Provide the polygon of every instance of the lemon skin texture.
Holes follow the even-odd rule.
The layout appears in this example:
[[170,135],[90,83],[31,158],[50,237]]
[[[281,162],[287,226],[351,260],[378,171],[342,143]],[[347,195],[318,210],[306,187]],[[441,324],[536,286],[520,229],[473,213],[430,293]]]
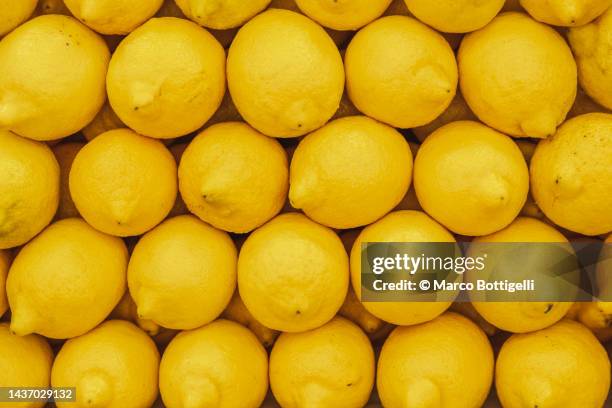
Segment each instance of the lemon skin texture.
[[293,207],[303,210],[312,219],[329,227],[343,229],[356,227],[372,223],[393,209],[407,192],[411,181],[412,165],[412,154],[408,144],[400,133],[391,127],[364,116],[352,116],[333,121],[305,137],[300,143],[294,153],[291,162],[289,198]]
[[0,38],[24,22],[31,16],[35,9],[37,4],[37,0],[0,0],[0,9],[2,10],[2,14],[0,18]]
[[203,26],[214,29],[221,30],[233,28],[241,26],[263,10],[269,5],[271,0],[251,0],[246,2],[242,0],[176,0],[176,3],[184,14],[190,19]]
[[102,38],[73,18],[59,15],[47,15],[34,18],[17,28],[0,41],[0,125],[0,129],[8,129],[22,136],[37,140],[52,140],[71,135],[86,126],[95,116],[102,106],[106,97],[104,81],[110,56],[109,50]]
[[553,134],[558,126],[563,122],[574,101],[577,90],[577,68],[570,49],[562,37],[554,29],[536,21],[522,13],[508,12],[499,15],[483,28],[466,36],[461,43],[458,54],[461,91],[467,103],[478,118],[486,124],[508,135],[519,137],[545,138]]
[[322,126],[333,116],[339,106],[344,86],[344,73],[341,56],[336,46],[327,33],[317,24],[303,15],[286,10],[270,9],[252,19],[240,29],[229,49],[227,64],[228,87],[234,104],[246,122],[265,135],[276,137],[292,137],[304,135]]
[[[421,211],[413,211],[406,210],[392,212],[376,222],[364,228],[355,241],[350,252],[350,270],[352,286],[357,296],[361,300],[361,244],[369,242],[455,242],[453,235],[431,218]],[[370,302],[362,301],[362,303],[366,310],[375,316],[387,322],[398,325],[412,325],[422,323],[433,319],[441,314],[450,306],[452,302],[427,302],[423,301],[413,302]]]
[[388,16],[377,20],[362,29],[353,37],[346,50],[345,65],[348,95],[358,110],[368,116],[397,128],[410,128],[425,125],[440,115],[450,104],[456,91],[458,77],[457,66],[452,49],[442,36],[430,28],[413,18],[404,16]]
[[608,109],[612,109],[612,96],[610,92],[612,85],[612,76],[608,69],[611,62],[610,52],[612,45],[610,38],[612,34],[612,12],[609,8],[601,17],[589,24],[579,27],[570,28],[568,36],[569,41],[577,63],[579,83],[586,93],[598,103]]
[[496,371],[496,385],[497,393],[503,406],[508,408],[529,407],[551,407],[560,406],[569,408],[598,407],[604,406],[610,385],[610,362],[605,350],[593,334],[581,324],[566,319],[548,328],[531,333],[513,335],[503,344],[497,360]]
[[594,235],[605,234],[612,231],[612,168],[611,164],[612,150],[612,115],[604,113],[592,113],[578,116],[564,123],[553,137],[540,142],[531,161],[531,191],[536,202],[549,219],[561,227],[586,235]]
[[469,121],[457,121],[441,127],[425,139],[417,154],[414,167],[414,185],[419,202],[425,211],[443,225],[455,233],[472,236],[485,235],[499,230],[510,224],[519,213],[526,200],[529,188],[529,177],[527,165],[519,148],[511,138],[477,122]]
[[[22,336],[12,333],[8,323],[0,323],[0,367],[2,374],[0,378],[0,387],[32,387],[49,388],[51,369],[53,361],[53,353],[50,346],[43,337],[33,334]],[[45,406],[45,402],[27,402],[16,404],[12,402],[0,402],[0,407],[8,408],[17,406],[27,408],[41,408]]]
[[218,317],[228,304],[236,287],[236,274],[237,252],[233,242],[227,233],[217,230],[193,216],[185,215],[168,219],[140,239],[133,252],[128,266],[128,285],[132,296],[138,308],[139,318],[149,319],[164,327],[175,329],[193,329],[208,323]]
[[82,22],[94,30],[102,34],[111,35],[125,35],[129,33],[152,17],[161,7],[163,0],[139,0],[135,1],[125,0],[64,0],[65,4],[72,14]]
[[50,223],[58,207],[60,190],[60,169],[52,151],[44,144],[26,139],[7,131],[0,130],[0,172],[1,176],[0,181],[0,249],[12,248],[26,243]]
[[269,328],[289,332],[296,332],[308,330],[318,327],[329,321],[337,313],[343,302],[347,292],[349,276],[348,267],[348,257],[341,241],[333,231],[312,221],[302,214],[294,213],[286,213],[278,216],[252,233],[243,244],[238,258],[238,284],[240,295],[247,308],[254,318]]
[[543,0],[520,0],[521,6],[535,19],[539,21],[550,25],[571,27],[576,26],[582,26],[590,22],[606,11],[612,5],[612,1],[608,0]]
[[328,323],[316,329],[300,333],[283,333],[276,342],[270,356],[270,384],[275,398],[283,408],[294,408],[312,406],[346,408],[357,408],[365,406],[369,398],[374,381],[375,362],[372,346],[368,338],[358,326],[343,317],[336,317]]
[[465,33],[477,30],[483,27],[487,24],[497,15],[504,5],[505,0],[486,0],[482,1],[466,0],[446,0],[434,2],[427,0],[404,0],[409,11],[417,18],[423,22],[439,31],[450,33]]
[[69,184],[71,195],[78,210],[85,220],[95,228],[110,235],[123,236],[139,235],[151,229],[162,221],[173,207],[177,193],[176,161],[162,142],[139,135],[128,129],[117,129],[102,134],[89,143],[77,154],[70,171]]
[[195,330],[180,332],[170,343],[162,356],[159,379],[161,395],[164,403],[168,408],[203,407],[233,408],[237,407],[252,408],[260,407],[265,397],[268,387],[268,357],[266,351],[252,332],[237,323],[221,319]]
[[158,390],[158,369],[160,357],[154,342],[147,334],[133,324],[122,320],[111,320],[103,323],[93,330],[81,336],[69,340],[63,345],[54,362],[51,375],[52,387],[76,387],[76,401],[57,402],[58,408],[102,407],[109,408],[140,407],[151,407],[156,398]]
[[82,220],[72,218],[55,222],[23,248],[12,263],[6,285],[9,304],[12,312],[11,330],[19,335],[24,335],[35,332],[50,338],[61,339],[74,337],[89,331],[105,319],[119,301],[126,289],[127,249],[121,239],[98,232]]
[[165,139],[182,136],[197,130],[209,119],[220,105],[225,91],[225,54],[223,48],[209,32],[192,22],[180,18],[166,17],[151,19],[131,33],[118,46],[110,62],[107,78],[108,95],[111,107],[123,122],[138,133],[155,138]]
[[[553,325],[564,317],[572,306],[572,302],[528,302],[472,302],[473,306],[483,318],[496,327],[509,332],[522,333],[541,329]],[[529,242],[552,243],[568,243],[567,239],[553,227],[542,221],[528,217],[519,217],[503,230],[490,235],[474,239],[473,243],[498,243],[511,242],[524,243]],[[470,271],[466,273],[465,280],[474,282],[479,276],[479,271]]]
[[260,226],[279,213],[285,203],[289,186],[289,173],[286,153],[278,141],[261,134],[243,122],[228,122],[214,125],[205,129],[191,142],[182,156],[179,168],[179,186],[182,197],[189,209],[201,219],[222,230],[238,233],[246,233]]
[[380,17],[390,5],[392,0],[296,0],[295,2],[301,11],[306,15],[322,25],[329,28],[342,31],[347,30],[356,30],[362,27]]
[[69,187],[69,176],[73,161],[80,150],[84,147],[85,143],[75,142],[70,142],[68,143],[62,143],[54,146],[52,150],[56,158],[60,168],[60,192],[59,205],[55,217],[57,219],[62,219],[76,217],[80,216],[70,194]]
[[383,405],[390,408],[409,407],[444,407],[469,408],[482,406],[488,394],[493,379],[494,361],[493,351],[486,335],[481,329],[465,317],[455,313],[448,312],[431,321],[420,325],[395,328],[383,345],[378,362],[377,379],[377,390]]

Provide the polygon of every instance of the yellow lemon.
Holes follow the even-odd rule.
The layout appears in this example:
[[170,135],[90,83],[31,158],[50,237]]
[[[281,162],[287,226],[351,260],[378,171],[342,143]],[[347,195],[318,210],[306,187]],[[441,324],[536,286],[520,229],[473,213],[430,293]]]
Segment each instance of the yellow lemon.
[[269,347],[273,345],[279,334],[279,332],[263,325],[253,317],[244,304],[237,290],[221,316],[225,319],[230,320],[240,324],[248,328],[257,337],[264,347]]
[[78,153],[85,145],[84,143],[76,142],[70,142],[68,143],[62,143],[55,146],[52,149],[60,168],[60,183],[59,204],[56,215],[57,219],[76,217],[80,216],[70,194],[69,187],[69,176],[73,161]]
[[229,50],[227,65],[228,84],[232,99],[243,118],[253,127],[268,136],[281,137],[291,137],[303,135],[323,125],[333,116],[339,105],[343,91],[344,75],[341,56],[333,41],[321,27],[303,15],[286,10],[271,9],[252,19],[240,29]]
[[594,100],[608,109],[612,109],[612,97],[609,91],[612,86],[612,74],[608,71],[612,60],[610,56],[612,45],[610,38],[612,34],[612,7],[601,16],[601,17],[589,24],[579,27],[571,28],[568,37],[577,62],[580,85]]
[[86,127],[82,129],[82,133],[86,140],[90,141],[99,135],[107,131],[127,127],[125,125],[112,109],[109,103],[105,103],[103,107],[92,121]]
[[486,235],[504,228],[518,215],[526,200],[529,188],[529,177],[527,165],[520,150],[511,138],[477,122],[469,121],[458,121],[441,127],[425,139],[418,152],[414,167],[414,184],[419,203],[428,214],[455,233],[473,236]]
[[493,379],[494,361],[493,352],[488,339],[482,330],[468,319],[458,314],[449,312],[427,323],[409,327],[398,327],[390,335],[383,345],[378,362],[377,381],[377,388],[382,404],[389,408],[412,407],[441,407],[470,408],[482,406],[488,394]]
[[35,332],[51,338],[63,339],[81,335],[97,325],[108,316],[123,295],[126,285],[127,251],[125,245],[121,239],[109,236],[97,231],[80,219],[73,218],[55,222],[23,248],[16,257],[11,266],[6,286],[8,298],[12,313],[11,330],[19,335],[23,335]]
[[232,28],[241,26],[256,15],[265,9],[269,4],[271,0],[251,0],[246,2],[242,0],[176,0],[177,5],[188,18],[203,26],[219,30]]
[[286,153],[278,141],[263,135],[244,123],[238,122],[228,122],[214,125],[205,129],[191,142],[183,154],[179,168],[179,184],[181,195],[188,208],[201,219],[220,229],[237,233],[245,233],[263,224],[277,214],[282,208],[286,200],[288,185],[288,166]]
[[455,33],[464,33],[474,31],[483,27],[491,21],[504,6],[505,0],[446,0],[433,2],[428,0],[405,0],[408,10],[417,18],[432,27],[442,32]]
[[106,97],[104,81],[110,56],[108,48],[102,38],[71,17],[56,15],[47,15],[35,18],[22,25],[0,41],[0,129],[7,129],[26,137],[38,140],[53,140],[73,134],[87,125],[95,116],[102,106]]
[[161,142],[139,135],[128,129],[118,129],[104,133],[90,142],[77,154],[71,169],[69,183],[71,195],[80,214],[94,227],[111,235],[124,236],[140,235],[160,223],[167,215],[174,204],[177,192],[176,162],[168,150]]
[[8,309],[8,303],[6,295],[6,279],[8,274],[10,263],[11,256],[9,252],[5,250],[0,250],[0,318]]
[[304,331],[318,327],[329,321],[337,312],[343,303],[348,287],[348,257],[341,241],[333,231],[310,220],[302,214],[294,213],[287,213],[278,216],[252,233],[246,240],[241,249],[238,262],[238,285],[241,297],[247,308],[256,319],[269,328],[290,332]]
[[2,12],[0,15],[0,38],[27,20],[33,13],[37,5],[37,0],[0,0],[0,9]]
[[345,64],[347,83],[347,90],[351,100],[360,111],[373,118],[399,128],[409,128],[425,125],[440,115],[449,105],[455,95],[457,84],[457,66],[452,49],[440,34],[411,17],[401,16],[388,16],[375,21],[358,32],[348,46],[345,57]]
[[425,125],[411,129],[419,141],[423,142],[427,136],[428,136],[436,130],[441,127],[452,122],[463,120],[470,120],[472,121],[477,119],[473,112],[472,112],[459,91],[457,93],[446,110],[433,121]]
[[155,138],[171,138],[185,135],[198,129],[209,119],[220,105],[225,91],[225,54],[222,47],[211,34],[193,22],[177,18],[168,17],[151,19],[128,35],[120,44],[113,55],[109,67],[107,79],[108,95],[111,106],[121,120],[138,133]]
[[195,330],[182,332],[171,341],[163,354],[160,367],[160,391],[165,406],[169,408],[204,407],[233,408],[237,407],[252,408],[260,407],[265,397],[268,386],[268,358],[265,350],[253,333],[239,324],[225,320],[219,320]]
[[151,320],[140,318],[138,316],[137,307],[128,290],[126,291],[123,296],[108,317],[110,319],[117,319],[130,321],[136,324],[149,335],[153,337],[165,331],[171,331],[170,329],[166,329],[161,327],[156,323]]
[[0,249],[12,248],[26,243],[50,223],[58,207],[60,186],[60,173],[59,166],[51,150],[44,144],[26,139],[7,131],[0,130],[0,195]]
[[[505,302],[492,301],[488,302],[473,302],[473,305],[480,315],[493,325],[503,330],[518,333],[528,332],[541,329],[550,326],[563,318],[571,307],[573,302]],[[473,242],[478,243],[500,243],[509,242],[524,243],[528,242],[553,243],[568,243],[567,239],[553,227],[537,219],[526,217],[519,217],[506,228],[491,235],[476,238]],[[470,271],[466,273],[466,281],[473,281],[479,278],[479,271]]]
[[521,6],[535,19],[544,23],[559,26],[581,26],[590,22],[606,11],[612,4],[612,0],[520,0]]
[[[11,332],[7,323],[0,323],[0,367],[2,371],[0,378],[0,387],[26,387],[49,388],[51,369],[53,361],[53,352],[45,339],[37,335],[32,334],[21,337]],[[45,406],[45,402],[30,402],[26,403],[0,402],[0,407],[7,408],[18,406],[25,408],[41,408]]]
[[312,219],[322,224],[335,228],[351,228],[372,223],[393,209],[407,192],[410,184],[412,171],[412,156],[409,145],[401,134],[391,127],[364,116],[353,116],[335,120],[305,137],[300,143],[295,151],[291,162],[289,198],[294,208],[301,209]]
[[535,21],[523,13],[510,12],[501,14],[485,27],[466,36],[462,42],[458,55],[461,91],[468,104],[478,118],[488,125],[511,136],[545,138],[553,134],[557,126],[563,122],[574,101],[577,87],[576,63],[568,46],[560,34],[550,27]]
[[168,219],[140,239],[133,252],[128,266],[128,283],[131,294],[138,308],[139,318],[149,319],[164,327],[175,329],[193,329],[208,323],[218,317],[228,304],[236,286],[236,272],[237,252],[233,242],[227,233],[217,230],[193,216],[184,215]]
[[51,381],[53,387],[75,387],[76,401],[58,402],[57,408],[70,408],[100,407],[111,408],[138,407],[151,407],[156,398],[158,391],[158,369],[160,357],[155,344],[148,335],[131,323],[123,320],[112,320],[103,323],[93,330],[81,336],[68,340],[58,353],[52,368]]
[[65,0],[63,1],[73,15],[94,30],[100,33],[108,35],[116,34],[119,35],[124,35],[129,33],[152,17],[161,7],[163,0]]
[[612,155],[612,115],[603,113],[590,113],[573,118],[564,123],[553,137],[540,142],[531,161],[531,183],[532,193],[537,204],[554,223],[566,229],[587,235],[599,235],[612,231],[612,167],[609,162]]
[[[361,299],[361,249],[362,243],[373,242],[455,242],[454,237],[443,227],[424,213],[419,211],[395,211],[387,215],[380,220],[364,228],[353,245],[350,254],[350,269],[352,286],[358,298]],[[451,302],[427,302],[423,301],[415,302],[366,302],[362,301],[364,308],[375,316],[388,322],[399,325],[413,325],[431,320],[443,313],[451,304]]]
[[498,357],[496,367],[496,390],[503,406],[507,408],[540,407],[544,408],[551,407],[578,408],[604,406],[610,386],[610,362],[605,350],[590,331],[580,324],[569,320],[564,320],[548,328],[527,334],[515,334],[504,343]]
[[317,407],[356,408],[364,407],[369,399],[374,380],[375,362],[372,346],[368,338],[358,326],[341,317],[336,317],[321,327],[301,333],[283,333],[276,342],[270,356],[270,383],[275,399],[284,408]]
[[338,312],[339,315],[342,316],[359,325],[366,334],[371,335],[383,328],[387,323],[375,316],[366,309],[357,297],[352,287],[349,287],[348,293],[342,306]]
[[392,0],[295,0],[296,4],[302,12],[325,27],[337,30],[356,30],[362,27],[381,16],[389,6]]

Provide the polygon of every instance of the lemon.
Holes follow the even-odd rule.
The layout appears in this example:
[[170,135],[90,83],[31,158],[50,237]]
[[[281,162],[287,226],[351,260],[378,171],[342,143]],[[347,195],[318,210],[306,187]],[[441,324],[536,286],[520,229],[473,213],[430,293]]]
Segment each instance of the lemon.
[[460,47],[458,55],[461,91],[471,109],[482,122],[511,136],[545,138],[553,134],[557,126],[563,122],[574,101],[577,87],[576,65],[570,49],[561,36],[552,28],[535,21],[522,13],[509,12],[501,14],[480,30],[466,35]]
[[11,258],[10,253],[5,250],[0,250],[0,318],[8,309],[8,303],[6,295],[6,280],[9,269]]
[[408,144],[400,133],[391,127],[364,116],[353,116],[335,120],[305,137],[300,143],[295,151],[291,162],[289,198],[293,207],[303,210],[312,219],[322,224],[335,228],[351,228],[372,223],[387,213],[397,205],[408,190],[411,181],[412,165],[412,155]]
[[37,5],[37,0],[0,0],[0,10],[2,10],[2,14],[0,16],[0,38],[27,20],[33,13]]
[[161,7],[164,0],[65,0],[63,1],[73,15],[94,30],[100,33],[108,35],[116,34],[121,35],[127,34],[152,17]]
[[483,27],[491,21],[504,6],[505,0],[480,0],[476,1],[472,0],[446,0],[434,2],[427,0],[405,0],[408,9],[415,17],[439,31],[451,33],[465,33],[477,30]]
[[404,16],[388,16],[377,20],[358,32],[348,46],[345,57],[345,64],[347,83],[347,90],[351,100],[358,109],[366,115],[395,127],[408,128],[425,125],[440,115],[449,105],[455,95],[457,84],[457,66],[452,49],[441,35],[413,18]]
[[433,121],[425,125],[411,129],[419,141],[423,142],[427,136],[439,128],[452,122],[463,120],[468,120],[472,121],[477,119],[473,112],[470,109],[460,92],[457,92],[447,109]]
[[233,408],[237,407],[258,408],[264,400],[268,386],[268,358],[265,350],[253,333],[239,324],[225,320],[218,320],[195,330],[182,332],[171,341],[163,354],[160,367],[160,391],[165,406],[169,408],[204,407]]
[[104,81],[110,56],[107,46],[99,36],[71,17],[56,15],[47,15],[34,18],[16,29],[0,41],[0,129],[9,129],[22,136],[38,140],[52,140],[70,135],[80,130],[92,120],[103,105],[105,98],[105,88]]
[[125,283],[127,263],[127,251],[125,245],[121,239],[109,236],[95,230],[80,219],[71,218],[54,223],[24,247],[13,261],[6,284],[8,299],[12,311],[11,330],[19,335],[23,335],[35,332],[51,338],[63,339],[81,335],[99,324],[112,310],[119,301],[125,290]]
[[252,19],[240,29],[229,50],[227,65],[228,86],[233,101],[243,118],[253,127],[268,136],[281,137],[292,137],[306,134],[322,126],[333,116],[339,105],[344,88],[344,73],[340,54],[334,43],[321,27],[303,15],[286,10],[270,9]]
[[283,408],[315,407],[360,408],[366,406],[374,381],[375,362],[373,349],[368,338],[358,326],[341,317],[335,317],[331,321],[316,329],[300,333],[282,333],[276,342],[270,356],[270,384],[275,398]]
[[157,396],[158,370],[160,357],[155,344],[148,335],[131,323],[121,320],[110,320],[84,335],[68,340],[58,353],[52,368],[51,381],[53,387],[75,387],[76,402],[57,402],[58,408],[79,407],[98,407],[113,408],[136,407],[151,407]]
[[590,113],[573,118],[564,123],[553,137],[539,143],[531,162],[531,188],[535,201],[542,210],[555,224],[572,231],[587,235],[599,235],[612,231],[612,167],[609,162],[612,155],[612,115],[603,113]]
[[211,34],[193,22],[177,18],[167,17],[151,19],[128,35],[120,44],[113,55],[110,64],[107,78],[108,96],[112,108],[123,122],[140,134],[161,139],[183,136],[200,128],[213,114],[220,105],[225,91],[225,55],[224,50]]
[[170,330],[161,327],[156,323],[151,320],[139,318],[136,305],[129,292],[130,291],[126,291],[119,302],[108,316],[109,319],[117,319],[130,321],[136,324],[151,336],[155,336],[165,330]]
[[509,408],[536,407],[564,407],[569,408],[600,407],[604,406],[610,385],[610,362],[605,350],[590,331],[580,324],[569,320],[564,320],[546,329],[526,334],[515,334],[504,343],[498,356],[496,368],[496,390],[503,406]]
[[248,328],[258,339],[264,347],[269,347],[273,345],[279,334],[279,332],[263,325],[253,317],[244,304],[237,290],[233,296],[233,297],[221,316],[222,318],[236,322]]
[[[38,335],[31,334],[22,337],[11,333],[8,323],[0,323],[0,368],[2,372],[0,379],[0,387],[32,387],[49,388],[51,369],[53,361],[53,353],[47,341]],[[15,403],[11,402],[0,402],[0,407],[13,407],[17,406],[27,408],[41,408],[45,406],[44,402]]]
[[398,327],[390,335],[383,345],[378,362],[377,381],[377,388],[382,404],[387,408],[404,407],[439,407],[470,408],[482,406],[487,396],[493,379],[494,361],[493,352],[487,337],[482,330],[468,319],[458,314],[449,312],[427,323],[409,327]]
[[173,207],[177,192],[176,163],[170,153],[161,142],[141,136],[128,129],[118,129],[104,133],[90,142],[77,154],[71,169],[69,183],[71,195],[77,208],[85,220],[101,231],[112,235],[123,236],[139,235],[149,230],[161,222]]
[[317,22],[326,27],[337,30],[357,30],[381,16],[389,6],[392,0],[295,0],[296,4],[303,13]]
[[275,216],[282,208],[286,199],[288,187],[288,166],[286,154],[278,141],[263,135],[244,123],[238,122],[228,122],[214,125],[205,129],[189,145],[183,154],[179,168],[179,184],[181,195],[188,208],[201,219],[220,229],[232,232],[243,233],[253,230]]
[[612,34],[612,7],[599,18],[591,23],[580,27],[571,28],[568,35],[569,41],[577,62],[580,85],[594,100],[608,109],[612,109],[612,97],[609,90],[612,85],[612,74],[608,71],[611,62],[609,49],[612,49],[612,42],[609,38]]
[[68,143],[62,143],[55,146],[52,149],[60,168],[60,181],[59,204],[56,215],[57,219],[76,217],[80,216],[70,194],[69,187],[69,176],[73,161],[78,153],[85,145],[84,143],[76,142],[70,142]]
[[456,233],[473,236],[486,235],[504,228],[518,215],[526,200],[529,188],[529,177],[527,165],[520,150],[511,138],[477,122],[469,121],[457,121],[441,127],[425,139],[416,156],[414,167],[414,184],[418,200],[424,210],[444,226]]
[[350,287],[344,302],[338,313],[338,314],[359,325],[364,332],[369,335],[373,335],[384,327],[387,323],[375,316],[366,309],[357,297],[354,290]]
[[140,239],[133,252],[128,266],[128,283],[131,294],[138,308],[139,318],[149,319],[164,327],[175,329],[193,329],[208,323],[218,317],[228,304],[236,286],[236,273],[237,251],[230,237],[224,232],[217,230],[193,216],[186,215],[168,219]]
[[348,286],[348,257],[341,241],[333,231],[310,220],[302,214],[294,213],[286,213],[278,216],[252,233],[243,244],[238,258],[238,285],[241,297],[250,313],[259,321],[269,328],[289,332],[297,332],[316,328],[327,322],[337,313],[345,298]]
[[58,207],[60,184],[60,172],[58,164],[51,150],[44,144],[26,139],[7,131],[0,130],[0,186],[0,249],[12,248],[26,243],[43,229],[52,219]]
[[[518,333],[522,333],[541,329],[550,326],[563,318],[571,307],[573,302],[505,302],[492,301],[488,302],[473,302],[473,305],[480,315],[493,325],[503,330]],[[504,229],[491,235],[476,238],[473,242],[478,243],[500,243],[509,242],[524,243],[529,242],[552,243],[568,243],[567,239],[553,227],[537,219],[526,217],[518,217],[514,222]],[[465,277],[467,282],[482,278],[482,271],[468,271]]]
[[177,4],[183,13],[190,19],[203,26],[219,30],[237,27],[242,25],[266,8],[271,0],[251,0],[247,2],[240,0],[176,0]]
[[606,11],[612,4],[612,0],[548,0],[544,1],[540,0],[520,0],[521,6],[535,19],[544,23],[557,26],[582,26],[590,22]]
[[[358,298],[361,299],[361,251],[362,243],[375,242],[455,242],[454,237],[443,227],[424,213],[419,211],[395,211],[363,229],[354,243],[350,255],[350,266],[352,286]],[[399,325],[413,325],[431,320],[441,314],[451,305],[450,301],[427,302],[423,301],[415,302],[366,302],[362,301],[364,308],[375,316],[388,322]]]

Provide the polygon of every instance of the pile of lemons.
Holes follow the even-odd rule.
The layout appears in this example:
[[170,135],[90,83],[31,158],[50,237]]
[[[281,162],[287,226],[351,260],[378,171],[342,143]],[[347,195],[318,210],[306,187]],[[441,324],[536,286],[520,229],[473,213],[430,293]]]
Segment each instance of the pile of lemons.
[[[603,407],[610,387],[610,361],[603,345],[612,335],[612,303],[361,302],[361,244],[365,242],[561,242],[585,238],[612,241],[612,0],[63,0],[0,0],[0,316],[0,387],[76,387],[76,402],[57,402],[57,407],[144,408],[163,403],[167,408],[256,407],[276,401],[282,407],[310,408],[375,406],[472,408],[483,406],[492,390],[504,408]],[[7,403],[0,406],[40,407],[43,403]],[[612,262],[602,262],[600,274],[612,273]]]

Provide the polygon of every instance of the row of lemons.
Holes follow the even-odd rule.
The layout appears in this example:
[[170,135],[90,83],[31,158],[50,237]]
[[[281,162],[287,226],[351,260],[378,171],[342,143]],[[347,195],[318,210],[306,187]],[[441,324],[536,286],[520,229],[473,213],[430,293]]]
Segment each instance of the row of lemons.
[[[480,407],[494,383],[503,407],[543,407],[596,408],[604,405],[610,386],[610,361],[600,341],[610,338],[611,303],[542,303],[360,302],[362,242],[451,242],[472,238],[479,242],[564,242],[583,235],[612,242],[612,41],[612,0],[479,0],[251,0],[0,0],[0,221],[0,316],[0,386],[77,387],[77,402],[57,402],[57,407],[150,407],[160,394],[166,407],[260,407],[269,389],[282,407],[358,407],[366,405],[374,385],[384,407]],[[495,359],[488,336],[502,330],[512,333]],[[372,342],[383,345],[376,361]],[[601,264],[601,275],[612,268],[607,260]],[[422,143],[406,141],[409,131]]]

